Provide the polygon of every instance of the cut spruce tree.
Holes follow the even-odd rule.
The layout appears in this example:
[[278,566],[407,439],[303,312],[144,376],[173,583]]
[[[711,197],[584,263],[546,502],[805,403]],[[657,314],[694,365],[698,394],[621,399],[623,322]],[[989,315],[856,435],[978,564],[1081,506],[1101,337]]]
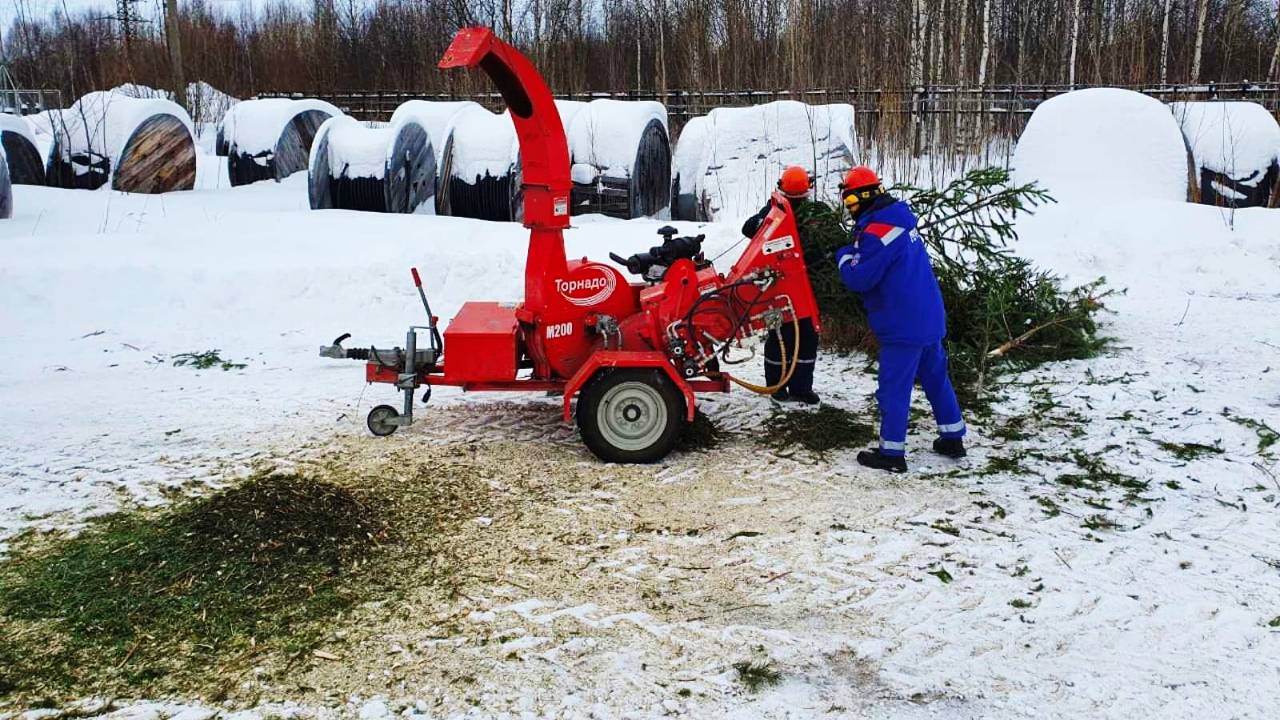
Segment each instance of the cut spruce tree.
[[[1017,239],[1016,216],[1053,199],[1036,184],[1012,185],[1007,169],[987,168],[970,172],[938,190],[896,184],[889,193],[910,203],[920,220],[919,229],[929,250],[947,311],[947,349],[950,355],[952,376],[963,402],[973,405],[993,376],[1006,369],[1025,369],[1049,361],[1085,358],[1095,355],[1107,341],[1099,335],[1097,316],[1104,308],[1102,301],[1112,293],[1101,278],[1079,287],[1066,287],[1061,279],[1013,253],[1009,245]],[[878,347],[859,299],[842,285],[833,253],[849,242],[850,221],[841,209],[814,202],[801,207],[797,218],[805,243],[806,263],[822,317],[822,342],[828,350],[876,353]]]

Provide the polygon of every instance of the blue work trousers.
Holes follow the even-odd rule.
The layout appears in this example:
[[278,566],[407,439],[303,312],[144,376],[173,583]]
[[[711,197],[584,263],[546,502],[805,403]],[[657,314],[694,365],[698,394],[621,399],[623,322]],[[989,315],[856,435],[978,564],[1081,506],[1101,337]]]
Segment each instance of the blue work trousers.
[[881,347],[879,358],[879,385],[876,395],[881,415],[880,433],[882,454],[901,456],[905,454],[908,424],[913,387],[918,379],[931,406],[941,436],[945,438],[962,438],[966,430],[956,395],[949,376],[947,356],[941,341],[927,345],[888,344]]

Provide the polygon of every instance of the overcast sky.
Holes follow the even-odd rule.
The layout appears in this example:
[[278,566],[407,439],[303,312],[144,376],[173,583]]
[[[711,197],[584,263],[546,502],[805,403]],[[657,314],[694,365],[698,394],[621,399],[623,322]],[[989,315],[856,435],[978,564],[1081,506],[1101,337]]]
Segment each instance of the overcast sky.
[[[64,7],[73,16],[87,10],[95,11],[106,18],[115,14],[116,0],[0,0],[0,26],[6,34],[12,25],[13,20],[21,15],[29,19],[45,18],[57,10]],[[134,6],[144,19],[153,19],[161,13],[163,0],[139,0]],[[207,0],[208,5],[222,8],[231,13],[239,12],[241,6],[252,7],[256,0]],[[179,0],[179,4],[185,4],[184,0]]]

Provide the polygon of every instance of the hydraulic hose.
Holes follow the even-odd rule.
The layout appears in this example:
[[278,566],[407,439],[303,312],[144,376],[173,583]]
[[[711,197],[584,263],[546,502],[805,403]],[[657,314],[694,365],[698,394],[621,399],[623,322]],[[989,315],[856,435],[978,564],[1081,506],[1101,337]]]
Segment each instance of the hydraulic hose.
[[786,369],[778,383],[772,386],[763,386],[754,384],[729,374],[729,379],[739,386],[756,393],[766,395],[770,395],[784,388],[790,380],[798,364],[800,337],[799,319],[794,316],[792,322],[795,351],[788,364],[787,349],[782,339],[780,330],[774,330],[778,335],[782,363]]

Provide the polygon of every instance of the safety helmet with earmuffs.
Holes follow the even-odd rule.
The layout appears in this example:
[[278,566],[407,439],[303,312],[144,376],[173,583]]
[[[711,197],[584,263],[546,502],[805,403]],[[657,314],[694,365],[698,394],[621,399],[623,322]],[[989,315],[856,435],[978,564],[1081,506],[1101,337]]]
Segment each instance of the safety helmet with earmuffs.
[[866,166],[858,166],[849,170],[839,187],[842,201],[851,214],[856,214],[860,207],[884,193],[881,181],[875,172]]

